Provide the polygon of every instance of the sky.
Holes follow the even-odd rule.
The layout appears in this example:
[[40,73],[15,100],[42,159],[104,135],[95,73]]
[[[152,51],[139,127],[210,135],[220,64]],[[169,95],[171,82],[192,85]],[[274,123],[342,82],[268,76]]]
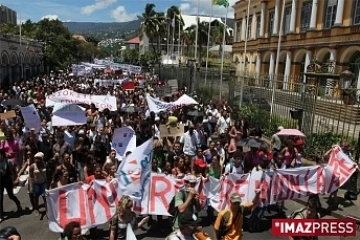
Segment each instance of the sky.
[[[18,22],[30,19],[35,22],[45,18],[54,19],[58,19],[62,21],[89,22],[125,22],[137,19],[137,16],[143,12],[147,3],[154,3],[156,6],[156,11],[166,11],[166,9],[174,5],[180,7],[182,14],[193,15],[197,15],[199,5],[199,13],[202,15],[210,15],[211,9],[211,0],[151,0],[151,2],[146,0],[0,0],[0,4],[8,7],[18,12]],[[214,6],[212,11],[214,16],[221,17],[225,17],[226,13],[226,8],[219,6]],[[233,8],[231,6],[238,0],[229,0],[230,4],[228,11],[228,17],[233,18],[234,14]]]

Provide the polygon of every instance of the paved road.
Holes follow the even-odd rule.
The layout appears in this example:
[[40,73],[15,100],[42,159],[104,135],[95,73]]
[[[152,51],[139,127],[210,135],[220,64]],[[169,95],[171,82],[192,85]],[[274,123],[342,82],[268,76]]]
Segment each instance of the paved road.
[[[56,240],[59,238],[59,234],[53,233],[48,229],[48,225],[46,217],[44,218],[34,216],[29,210],[24,210],[22,215],[14,213],[16,207],[13,202],[8,199],[7,195],[5,195],[4,208],[8,212],[4,214],[10,216],[1,225],[1,227],[11,226],[15,226],[19,231],[22,234],[23,240]],[[271,215],[266,212],[267,222],[264,218],[262,225],[260,226],[264,226],[264,231],[260,233],[250,233],[246,231],[246,226],[244,227],[245,231],[242,239],[266,240],[279,239],[272,236],[270,227],[271,223]],[[142,230],[136,231],[137,239],[144,239],[151,240],[164,239],[167,233],[161,234],[159,230],[151,231],[147,232]],[[294,211],[303,207],[304,206],[291,200],[285,202],[286,214],[290,214]],[[23,188],[17,195],[21,202],[24,208],[30,206],[30,204],[26,194],[26,190]],[[99,235],[98,239],[108,239],[108,224],[99,227]],[[212,226],[204,221],[203,225],[206,232],[212,234]],[[206,221],[206,217],[203,213],[199,215]],[[339,239],[338,237],[333,239]]]

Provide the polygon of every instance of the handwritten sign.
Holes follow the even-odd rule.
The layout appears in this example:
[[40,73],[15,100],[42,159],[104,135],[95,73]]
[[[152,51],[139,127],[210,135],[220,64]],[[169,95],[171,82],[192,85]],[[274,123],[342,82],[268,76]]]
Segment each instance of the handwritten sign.
[[16,112],[13,110],[3,113],[0,113],[0,119],[4,120],[14,118],[16,117]]
[[32,104],[30,105],[25,107],[21,107],[21,112],[24,119],[25,124],[26,128],[30,129],[34,128],[36,132],[39,132],[41,129],[41,120],[39,115],[34,105]]
[[87,123],[87,121],[85,109],[77,105],[55,104],[52,119],[51,117],[52,122],[52,126],[74,126],[83,125]]
[[167,127],[166,125],[160,125],[160,133],[161,137],[180,137],[184,135],[184,125],[182,124],[177,125],[179,126],[171,126]]

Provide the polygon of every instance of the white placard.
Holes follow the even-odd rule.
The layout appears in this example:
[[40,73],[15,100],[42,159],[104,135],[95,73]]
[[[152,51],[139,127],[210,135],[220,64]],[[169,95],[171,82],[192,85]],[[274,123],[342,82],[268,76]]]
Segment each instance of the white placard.
[[41,128],[41,120],[36,108],[35,107],[32,103],[31,105],[25,107],[21,107],[21,112],[24,119],[25,125],[26,128],[30,130],[32,128],[34,128],[36,132],[40,132]]
[[136,148],[136,138],[135,131],[130,127],[125,127],[121,128],[118,128],[114,130],[114,132],[112,140],[112,148],[116,150],[117,157],[120,161],[124,156],[126,152],[130,151],[134,151]]
[[83,125],[87,123],[87,121],[85,109],[77,105],[71,105],[61,104],[55,103],[54,108],[53,115],[51,119],[52,121],[52,126],[72,126]]

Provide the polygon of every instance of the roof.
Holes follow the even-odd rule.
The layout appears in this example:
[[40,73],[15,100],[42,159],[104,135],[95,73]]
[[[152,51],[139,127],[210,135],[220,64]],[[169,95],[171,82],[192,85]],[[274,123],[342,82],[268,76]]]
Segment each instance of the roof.
[[85,36],[74,34],[72,37],[80,41],[82,41],[87,42],[85,38],[83,37]]
[[136,38],[131,39],[126,42],[128,44],[140,44],[140,38],[138,37],[134,37]]
[[[182,15],[182,16],[184,23],[184,30],[192,25],[196,25],[197,23],[197,16],[195,15]],[[201,22],[209,22],[211,18],[211,22],[217,21],[223,24],[225,24],[224,23],[221,18],[216,17],[200,16],[199,15],[200,21]],[[228,30],[233,30],[232,28],[228,26]]]

